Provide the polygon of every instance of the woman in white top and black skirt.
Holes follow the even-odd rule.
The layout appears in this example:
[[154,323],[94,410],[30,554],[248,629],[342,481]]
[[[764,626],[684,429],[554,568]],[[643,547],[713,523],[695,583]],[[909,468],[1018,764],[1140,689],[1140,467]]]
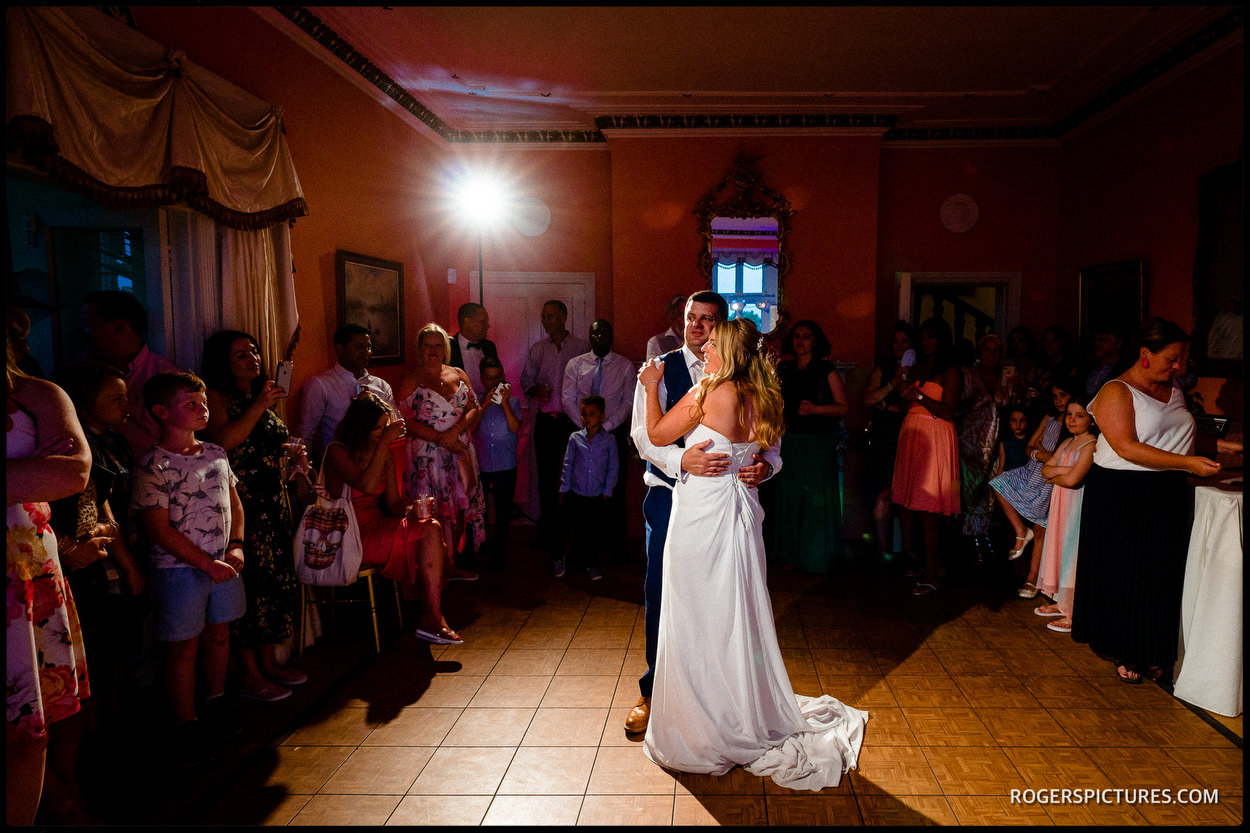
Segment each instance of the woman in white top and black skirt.
[[1116,674],[1125,682],[1139,684],[1144,677],[1153,681],[1169,672],[1177,657],[1182,588],[1194,495],[1185,475],[1207,477],[1221,470],[1215,460],[1193,455],[1196,426],[1175,379],[1186,370],[1190,338],[1177,324],[1159,317],[1145,320],[1133,334],[1134,365],[1102,386],[1088,408],[1101,430],[1090,471],[1086,480],[1072,618],[1072,638],[1116,662]]

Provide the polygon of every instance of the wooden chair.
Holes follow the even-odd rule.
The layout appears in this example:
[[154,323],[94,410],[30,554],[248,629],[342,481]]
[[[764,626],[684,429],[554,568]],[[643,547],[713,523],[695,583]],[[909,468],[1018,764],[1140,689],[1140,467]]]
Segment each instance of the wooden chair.
[[[377,614],[377,603],[373,581],[375,576],[381,578],[379,566],[363,566],[358,572],[357,581],[364,580],[366,584],[368,599],[355,598],[336,599],[336,587],[330,587],[331,621],[331,631],[334,627],[334,604],[350,604],[367,602],[369,605],[376,651],[381,652],[380,635]],[[298,641],[297,655],[302,656],[305,640],[306,605],[311,601],[317,604],[321,601],[312,596],[308,585],[301,584],[300,625]],[[403,626],[402,603],[399,583],[393,583],[398,621],[401,630]]]

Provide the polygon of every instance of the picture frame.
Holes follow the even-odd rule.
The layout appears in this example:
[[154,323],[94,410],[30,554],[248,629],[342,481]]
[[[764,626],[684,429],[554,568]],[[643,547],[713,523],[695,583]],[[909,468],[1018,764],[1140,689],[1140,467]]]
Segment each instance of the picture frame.
[[1092,350],[1094,333],[1112,331],[1126,339],[1144,318],[1147,271],[1145,259],[1132,259],[1086,267],[1079,270],[1079,284],[1078,339],[1082,352],[1087,354]]
[[403,315],[403,263],[345,251],[339,249],[336,254],[338,326],[350,323],[369,327],[373,348],[370,365],[385,365],[404,364],[405,358]]

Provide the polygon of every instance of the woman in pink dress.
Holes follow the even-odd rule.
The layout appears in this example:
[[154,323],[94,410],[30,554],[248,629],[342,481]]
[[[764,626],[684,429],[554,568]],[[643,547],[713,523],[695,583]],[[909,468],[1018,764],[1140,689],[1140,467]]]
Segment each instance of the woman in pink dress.
[[441,608],[443,568],[445,559],[441,526],[435,519],[419,520],[414,517],[413,507],[401,498],[390,444],[404,435],[405,427],[403,420],[390,421],[390,410],[380,398],[367,391],[352,400],[325,454],[325,481],[327,493],[340,496],[344,482],[351,486],[352,500],[364,549],[363,564],[380,566],[382,575],[397,582],[407,599],[420,597],[422,606],[417,637],[436,644],[462,644],[462,639],[446,624]]
[[908,383],[899,394],[908,407],[899,436],[891,499],[899,505],[902,523],[908,528],[919,519],[926,552],[924,572],[914,565],[907,575],[921,578],[911,592],[915,595],[926,595],[937,590],[945,573],[939,549],[939,517],[960,513],[960,473],[958,447],[953,419],[961,394],[961,373],[954,359],[951,330],[944,321],[931,317],[919,327],[921,356],[908,373]]

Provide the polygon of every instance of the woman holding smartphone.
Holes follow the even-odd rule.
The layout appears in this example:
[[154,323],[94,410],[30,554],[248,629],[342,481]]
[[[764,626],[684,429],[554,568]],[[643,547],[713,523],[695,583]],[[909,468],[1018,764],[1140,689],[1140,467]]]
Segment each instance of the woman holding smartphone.
[[292,636],[298,599],[292,547],[293,515],[282,459],[290,453],[295,464],[307,469],[307,452],[301,447],[288,445],[289,430],[273,410],[274,404],[288,393],[263,372],[257,340],[239,330],[223,330],[206,339],[201,367],[210,411],[206,438],[226,449],[232,471],[240,478],[237,487],[247,520],[243,577],[249,601],[245,615],[235,623],[233,643],[237,640],[242,676],[241,696],[272,703],[290,696],[289,686],[301,684],[308,679],[303,672],[277,664],[274,647]]

